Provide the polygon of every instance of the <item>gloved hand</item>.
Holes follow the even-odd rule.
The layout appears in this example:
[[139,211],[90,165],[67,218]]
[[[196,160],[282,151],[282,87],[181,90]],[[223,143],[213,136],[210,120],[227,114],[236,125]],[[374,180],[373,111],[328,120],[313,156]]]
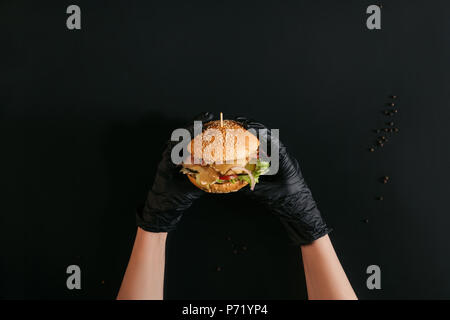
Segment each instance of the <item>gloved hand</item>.
[[[180,167],[174,164],[171,160],[171,154],[172,148],[179,142],[173,142],[169,140],[167,146],[162,155],[162,159],[158,166],[156,176],[152,187],[148,194],[144,208],[137,213],[137,225],[144,230],[151,232],[169,232],[175,229],[182,216],[183,212],[189,208],[195,200],[202,196],[204,192],[193,185],[184,175],[180,173]],[[211,121],[214,117],[212,113],[207,112],[201,114],[191,121],[189,125],[185,127],[191,132],[193,138],[193,121],[199,121],[206,122]]]
[[[321,237],[331,232],[324,221],[318,209],[310,191],[303,177],[298,163],[296,159],[289,155],[284,145],[278,139],[275,141],[279,146],[279,171],[274,175],[266,175],[260,176],[258,185],[257,183],[253,192],[246,188],[242,190],[250,196],[250,197],[262,203],[273,213],[279,217],[293,243],[297,245],[303,245],[308,244]],[[239,117],[235,120],[239,122],[247,129],[255,129],[257,133],[259,129],[267,129],[267,145],[270,146],[272,138],[271,131],[262,124],[243,117]],[[264,141],[260,136],[260,142]]]

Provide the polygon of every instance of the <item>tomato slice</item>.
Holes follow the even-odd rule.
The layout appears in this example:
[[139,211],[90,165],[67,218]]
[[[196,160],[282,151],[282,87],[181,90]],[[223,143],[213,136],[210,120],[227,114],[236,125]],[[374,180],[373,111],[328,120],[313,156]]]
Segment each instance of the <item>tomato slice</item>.
[[223,175],[225,176],[220,176],[219,178],[220,180],[224,180],[226,181],[234,179],[238,177],[237,175]]

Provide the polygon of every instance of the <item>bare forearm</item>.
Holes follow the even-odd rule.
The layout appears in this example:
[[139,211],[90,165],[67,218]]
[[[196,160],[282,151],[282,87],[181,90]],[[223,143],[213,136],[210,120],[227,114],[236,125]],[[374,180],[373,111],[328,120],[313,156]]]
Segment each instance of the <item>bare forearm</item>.
[[165,250],[167,233],[151,233],[138,228],[137,234],[132,252],[122,284],[118,294],[117,299],[134,300],[155,300],[163,298],[164,270],[165,264]]
[[338,259],[328,235],[326,235],[310,244],[301,247],[303,261],[309,299],[314,300],[318,299],[322,300],[352,300],[357,298],[349,281]]

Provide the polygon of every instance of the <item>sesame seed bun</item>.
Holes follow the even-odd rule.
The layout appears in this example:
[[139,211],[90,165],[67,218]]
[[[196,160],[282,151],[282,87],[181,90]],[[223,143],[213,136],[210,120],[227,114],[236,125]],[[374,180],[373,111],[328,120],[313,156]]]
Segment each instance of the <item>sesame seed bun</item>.
[[224,120],[222,127],[220,120],[216,120],[203,124],[203,133],[198,135],[188,144],[187,149],[193,156],[192,160],[195,158],[201,159],[205,164],[220,163],[224,163],[228,161],[239,160],[249,160],[250,157],[256,154],[259,146],[259,142],[258,138],[242,127],[238,122],[231,120]]

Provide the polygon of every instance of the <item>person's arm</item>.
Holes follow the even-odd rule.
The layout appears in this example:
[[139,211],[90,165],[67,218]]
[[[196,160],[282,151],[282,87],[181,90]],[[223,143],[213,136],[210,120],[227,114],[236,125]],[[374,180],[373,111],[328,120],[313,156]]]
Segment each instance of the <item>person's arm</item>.
[[[163,291],[166,241],[167,233],[176,229],[177,225],[185,211],[191,206],[194,201],[202,196],[204,192],[193,185],[180,171],[180,167],[173,163],[171,157],[172,150],[176,143],[170,140],[167,144],[158,167],[153,185],[149,192],[144,206],[137,211],[136,218],[138,229],[132,253],[129,262],[117,299],[163,299]],[[194,121],[209,122],[215,117],[212,113],[207,112],[197,116]],[[185,127],[193,136],[193,122]]]
[[308,297],[311,300],[356,300],[357,297],[341,265],[330,240],[329,236],[325,235],[309,244],[301,246],[301,250],[307,287]]
[[118,300],[163,300],[163,294],[164,274],[165,260],[165,250],[167,233],[157,233],[147,232],[138,228],[131,256],[117,297]]
[[[245,189],[241,192],[247,193],[251,198],[259,201],[268,208],[271,212],[279,217],[287,232],[292,244],[301,247],[309,299],[356,299],[356,296],[346,276],[338,259],[328,236],[331,230],[325,222],[314,200],[311,192],[303,177],[298,161],[288,153],[286,146],[278,139],[278,135],[272,136],[271,130],[262,124],[239,116],[236,120],[242,123],[246,129],[265,129],[266,135],[259,138],[271,146],[271,154],[277,151],[277,146],[279,153],[279,164],[277,173],[269,176],[261,176],[254,190]],[[264,155],[268,153],[264,150],[258,154],[264,159]],[[275,163],[271,162],[271,166]]]

